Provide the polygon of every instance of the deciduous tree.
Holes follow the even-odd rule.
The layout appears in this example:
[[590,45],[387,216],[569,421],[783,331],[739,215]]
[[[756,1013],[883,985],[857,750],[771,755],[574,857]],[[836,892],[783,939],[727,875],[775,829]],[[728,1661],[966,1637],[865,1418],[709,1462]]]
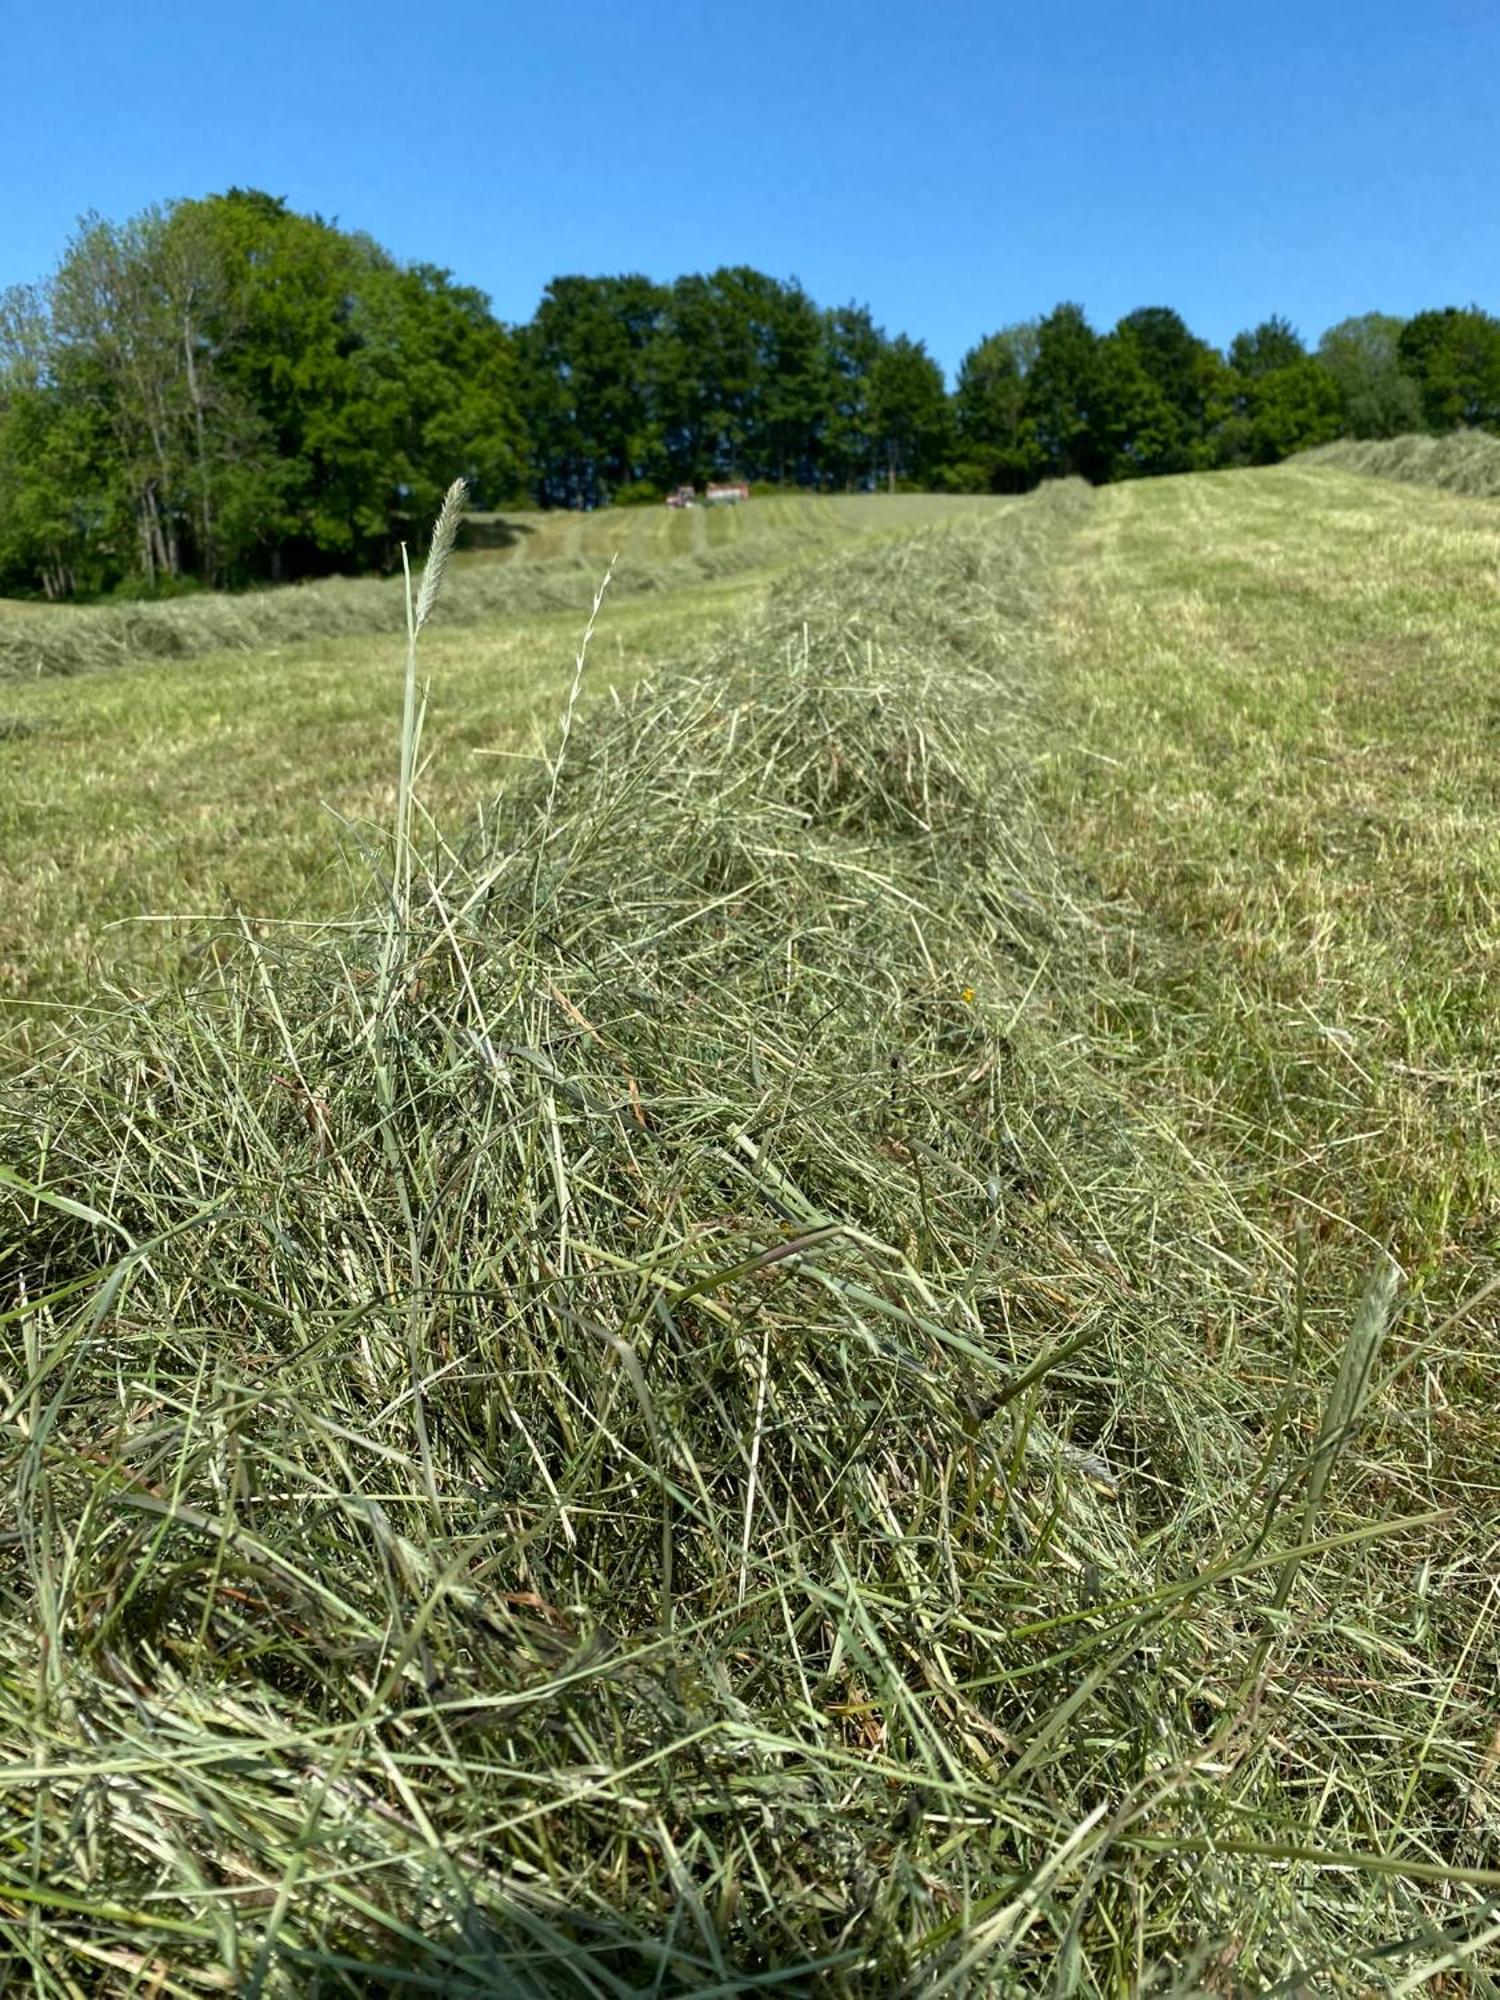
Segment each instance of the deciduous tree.
[[1358,438],[1388,438],[1423,428],[1422,396],[1419,381],[1403,367],[1399,345],[1405,322],[1391,315],[1370,313],[1346,319],[1322,335],[1317,356],[1339,387],[1343,433]]
[[889,490],[894,491],[899,478],[921,478],[941,462],[949,437],[947,397],[942,373],[921,342],[902,335],[890,342],[877,357],[870,373],[870,411],[874,431],[880,440]]
[[1107,477],[1108,453],[1098,430],[1101,367],[1098,338],[1079,305],[1066,303],[1055,308],[1039,325],[1036,356],[1026,378],[1025,411],[1037,444],[1043,469],[1055,476],[1077,475],[1095,481]]
[[1043,461],[1026,407],[1027,378],[1039,348],[1037,323],[1027,322],[989,334],[962,358],[954,396],[955,444],[961,461],[976,468],[976,482],[993,491],[1014,492],[1027,490],[1035,482]]
[[1398,342],[1400,362],[1416,381],[1427,426],[1438,433],[1460,427],[1500,429],[1500,320],[1476,306],[1465,309],[1450,306],[1438,311],[1422,312],[1406,323]]

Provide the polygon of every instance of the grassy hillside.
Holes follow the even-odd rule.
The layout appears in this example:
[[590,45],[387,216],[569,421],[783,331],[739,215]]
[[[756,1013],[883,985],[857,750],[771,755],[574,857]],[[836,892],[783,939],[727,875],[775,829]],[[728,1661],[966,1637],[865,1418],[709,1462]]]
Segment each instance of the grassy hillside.
[[[868,539],[758,591],[607,613],[589,667],[627,692],[564,711],[564,630],[548,625],[551,760],[520,765],[482,811],[444,709],[504,662],[505,632],[431,634],[433,772],[456,765],[435,832],[377,846],[354,920],[250,936],[192,991],[75,1022],[64,1047],[0,1083],[0,1388],[16,1524],[0,1578],[0,1733],[18,1812],[0,1852],[0,1927],[14,1960],[59,1991],[1022,1994],[1482,1991],[1497,1932],[1494,1588],[1495,1105],[1488,1026],[1500,885],[1486,690],[1500,632],[1500,524],[1486,505],[1310,465],[1042,495],[1007,512]],[[357,720],[347,686],[320,760]]]

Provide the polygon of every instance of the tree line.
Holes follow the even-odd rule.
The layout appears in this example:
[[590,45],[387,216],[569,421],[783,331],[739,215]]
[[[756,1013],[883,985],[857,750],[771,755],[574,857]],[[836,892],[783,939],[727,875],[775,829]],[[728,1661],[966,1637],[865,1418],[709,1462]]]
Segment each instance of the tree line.
[[649,498],[720,473],[820,491],[911,485],[954,491],[1022,492],[1047,477],[1078,475],[1094,482],[1273,461],[1331,439],[1500,426],[1500,319],[1476,306],[1347,319],[1309,350],[1287,320],[1273,315],[1220,350],[1195,336],[1172,308],[1142,307],[1101,333],[1076,304],[984,336],[964,356],[952,393],[922,340],[880,328],[865,305],[820,307],[801,286],[740,265],[661,284],[640,276],[558,277],[524,327],[502,327],[484,295],[430,265],[403,265],[370,240],[259,192],[239,190],[149,211],[124,224],[86,218],[49,280],[0,295],[0,593],[76,597],[389,568],[460,472],[478,504],[582,507]]
[[0,295],[0,590],[34,590],[53,597],[93,595],[125,583],[161,591],[192,581],[211,586],[390,565],[400,540],[430,522],[448,482],[462,472],[479,498],[497,501],[520,490],[527,467],[512,336],[495,321],[485,296],[427,265],[402,266],[374,243],[259,193],[236,191],[148,212],[123,225],[86,218],[49,281]]

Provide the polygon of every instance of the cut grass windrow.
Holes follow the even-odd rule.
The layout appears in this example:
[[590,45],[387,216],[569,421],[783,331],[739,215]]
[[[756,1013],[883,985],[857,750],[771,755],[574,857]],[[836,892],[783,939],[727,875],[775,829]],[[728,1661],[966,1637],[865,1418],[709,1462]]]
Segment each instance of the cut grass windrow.
[[197,991],[126,1009],[0,1088],[0,1430],[15,1509],[0,1573],[0,1734],[10,1775],[0,1841],[0,1936],[42,1991],[989,1994],[1263,1991],[1306,1974],[1338,1993],[1472,1958],[1500,1896],[1483,1721],[1493,1606],[1467,1575],[1443,1494],[1415,1463],[1375,1509],[1361,1454],[1396,1414],[1382,1362],[1405,1309],[1389,1278],[1308,1302],[1296,1255],[1206,1136],[1189,1155],[1117,1033],[1131,975],[1103,911],[1053,851],[1030,791],[1050,594],[1092,502],[1067,486],[1007,516],[857,551],[791,582],[715,653],[568,727],[565,758],[504,794],[461,838],[428,822],[409,791],[363,927],[245,940]]
[[1500,499],[1500,438],[1484,431],[1466,430],[1439,436],[1420,434],[1380,440],[1343,440],[1300,456],[1298,464],[1319,465],[1436,488],[1468,497]]
[[[443,590],[437,617],[448,627],[471,628],[514,616],[585,611],[600,571],[618,546],[632,550],[616,581],[616,595],[661,596],[791,563],[830,538],[895,532],[933,514],[1002,514],[1011,503],[979,496],[849,497],[776,496],[751,504],[749,525],[717,516],[714,536],[699,546],[682,545],[665,533],[685,517],[659,518],[664,510],[606,510],[594,516],[539,516],[539,522],[563,521],[601,551],[597,561],[552,533],[531,529],[548,548],[524,561],[494,564],[475,557],[455,568]],[[402,585],[397,578],[329,579],[238,594],[206,594],[92,607],[1,605],[0,634],[0,682],[99,671],[143,661],[191,660],[224,653],[256,653],[304,642],[389,634],[402,623]]]

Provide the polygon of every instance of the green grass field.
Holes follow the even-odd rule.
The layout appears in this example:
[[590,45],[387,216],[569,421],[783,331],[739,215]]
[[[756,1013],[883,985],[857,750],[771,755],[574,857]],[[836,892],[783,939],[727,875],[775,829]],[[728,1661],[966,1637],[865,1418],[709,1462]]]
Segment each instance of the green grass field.
[[[383,809],[395,782],[389,735],[399,702],[401,603],[399,586],[337,584],[217,603],[182,599],[156,613],[166,627],[223,641],[218,613],[235,622],[235,649],[183,656],[85,660],[85,671],[0,680],[0,1024],[35,1036],[62,1001],[79,1004],[111,973],[168,963],[203,944],[203,927],[171,921],[235,910],[254,920],[325,914],[343,906],[334,815],[359,821]],[[1011,502],[913,496],[814,499],[768,497],[741,509],[507,516],[514,546],[457,557],[460,607],[464,574],[521,559],[561,606],[434,630],[424,662],[433,679],[428,801],[445,822],[463,811],[556,714],[594,587],[616,557],[615,590],[592,670],[596,685],[628,687],[648,663],[709,647],[786,566],[867,536],[886,537],[923,523],[1002,512]],[[19,623],[55,631],[117,626],[126,614],[11,605]],[[287,627],[284,642],[244,657],[260,621]],[[735,556],[718,580],[696,574],[692,558]],[[297,636],[297,617],[357,628]]]
[[1493,985],[1500,963],[1500,824],[1495,811],[1496,706],[1489,679],[1500,650],[1500,508],[1330,472],[1289,467],[1107,493],[1060,575],[1046,694],[1055,740],[1042,782],[1057,840],[1160,954],[1130,1030],[1152,1045],[1157,994],[1168,1008],[1172,1065],[1197,1077],[1220,1142],[1235,1131],[1281,1181],[1362,1225],[1420,1268],[1437,1250],[1460,1263],[1489,1249],[1495,1184],[1488,1086],[1494,1058]]
[[[84,1001],[103,975],[166,965],[203,942],[203,927],[169,921],[238,910],[253,920],[329,914],[347,902],[338,820],[365,820],[387,809],[396,785],[392,733],[400,708],[400,632],[294,643],[271,653],[136,663],[108,672],[10,685],[0,695],[0,1013],[19,1030],[50,1017],[59,1001]],[[587,595],[578,610],[509,620],[479,633],[434,632],[424,661],[435,680],[429,736],[432,802],[447,818],[460,814],[500,779],[508,760],[534,747],[536,726],[553,721],[568,682]],[[760,588],[754,578],[615,603],[594,659],[598,686],[628,687],[648,663],[730,622]]]
[[467,562],[530,563],[559,560],[605,562],[617,552],[627,561],[654,562],[726,548],[762,548],[773,558],[788,548],[830,548],[873,531],[889,533],[992,511],[998,503],[980,496],[903,495],[832,495],[819,498],[771,493],[742,506],[702,506],[678,511],[660,505],[611,510],[592,514],[523,512],[473,517],[466,556]]
[[[711,582],[771,573],[787,563],[867,537],[883,538],[926,522],[993,513],[1009,504],[980,496],[770,496],[742,508],[651,509],[473,517],[467,539],[492,544],[458,552],[440,608],[444,625],[474,628],[587,605],[596,578],[616,556],[615,597],[678,594]],[[0,602],[0,684],[126,668],[154,661],[207,660],[230,654],[262,653],[318,640],[384,636],[403,625],[402,581],[395,578],[330,578],[283,589],[65,608]]]
[[[0,686],[1,957],[11,1046],[0,1076],[0,1432],[15,1509],[0,1573],[0,1949],[42,1993],[1092,1995],[1490,1993],[1500,1936],[1496,1113],[1493,991],[1500,958],[1494,663],[1500,656],[1500,506],[1330,459],[997,503],[755,502],[741,515],[510,519],[454,571],[586,575],[615,549],[660,584],[606,603],[570,704],[584,602],[436,622],[421,644],[432,691],[411,837],[394,839],[402,642],[355,632]],[[106,994],[100,964],[146,997]]]

